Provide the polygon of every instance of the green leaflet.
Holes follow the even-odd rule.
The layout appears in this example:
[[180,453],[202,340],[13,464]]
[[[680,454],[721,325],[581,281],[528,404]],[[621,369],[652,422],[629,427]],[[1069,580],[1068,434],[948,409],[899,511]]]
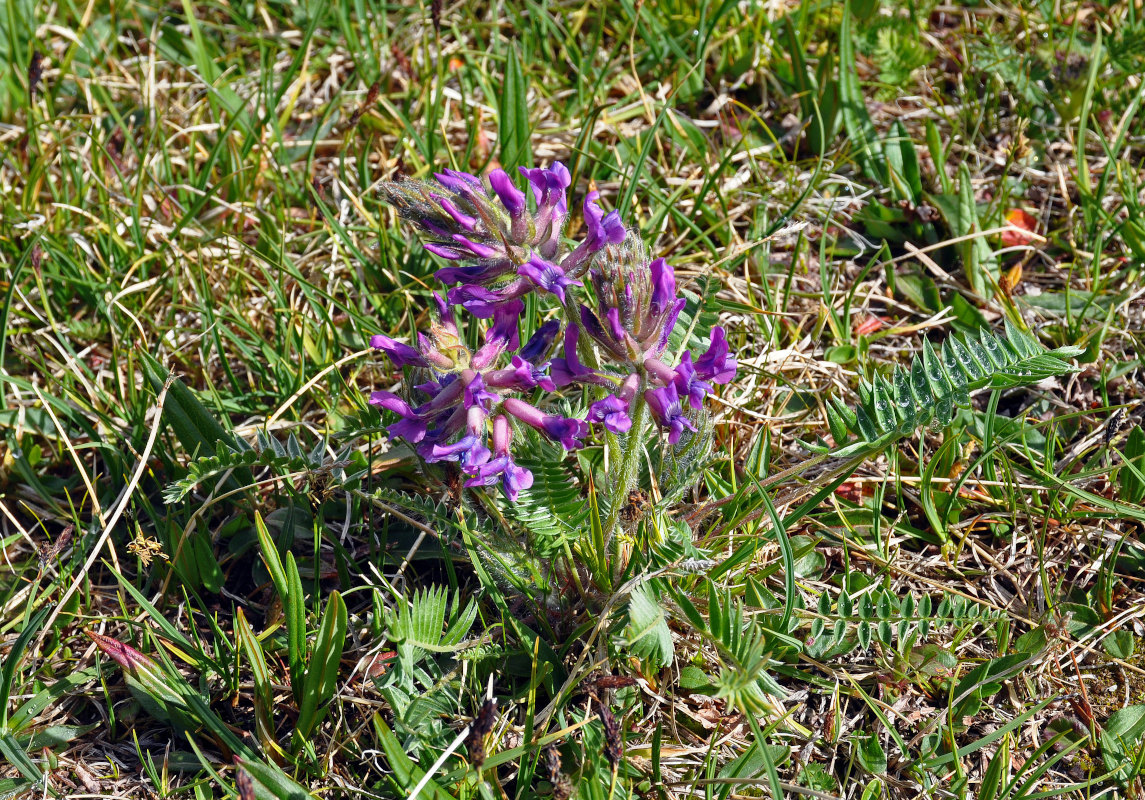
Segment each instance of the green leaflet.
[[562,551],[566,542],[575,542],[582,534],[589,511],[581,490],[568,469],[558,460],[543,460],[539,458],[522,457],[517,459],[517,463],[533,472],[534,481],[529,490],[522,492],[516,503],[506,505],[506,512],[529,531],[532,548],[543,557]]
[[664,609],[650,586],[642,585],[633,591],[628,604],[628,621],[625,631],[628,646],[633,654],[660,667],[670,666],[673,662],[674,650],[671,632],[667,624],[667,619]]
[[836,457],[848,457],[879,450],[927,423],[941,427],[950,423],[956,407],[969,405],[969,392],[980,388],[1005,389],[1032,384],[1047,378],[1077,371],[1067,360],[1080,354],[1083,348],[1065,347],[1050,351],[1007,319],[1005,337],[995,335],[983,329],[977,334],[959,338],[951,334],[937,350],[926,340],[921,355],[916,354],[909,369],[897,367],[889,378],[878,375],[871,381],[863,381],[858,388],[860,402],[852,412],[836,400],[827,406],[828,422],[837,446],[829,455]]
[[455,594],[451,604],[448,590],[444,585],[415,592],[411,601],[399,600],[393,609],[386,613],[386,636],[395,643],[399,659],[406,670],[410,669],[429,653],[453,653],[474,623],[477,615],[477,604],[471,601],[462,611],[460,596]]
[[325,440],[319,440],[310,452],[303,451],[297,437],[291,432],[284,443],[259,431],[255,449],[238,436],[232,442],[221,439],[215,445],[214,455],[203,455],[187,464],[187,474],[164,489],[163,500],[168,504],[179,502],[198,485],[230,470],[242,469],[247,470],[252,466],[271,467],[279,473],[328,470],[336,486],[350,483],[361,475],[361,470],[348,475],[344,468],[350,464],[351,448],[347,447],[333,461],[327,457]]

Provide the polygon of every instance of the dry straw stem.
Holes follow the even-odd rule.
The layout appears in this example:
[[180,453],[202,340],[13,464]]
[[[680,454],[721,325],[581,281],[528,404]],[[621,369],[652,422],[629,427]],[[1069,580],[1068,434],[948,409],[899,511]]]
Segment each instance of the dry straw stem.
[[[60,597],[37,638],[35,650],[39,648],[57,618],[63,611],[68,601],[87,577],[92,566],[99,557],[113,530],[126,508],[131,497],[143,475],[163,421],[162,411],[168,390],[177,377],[172,370],[168,376],[156,400],[153,423],[144,449],[128,483],[122,492],[110,515],[103,524],[103,529],[92,548],[90,554],[68,588]],[[43,406],[51,412],[61,434],[63,429],[56,420],[49,404],[45,402]],[[93,489],[91,496],[96,503]]]

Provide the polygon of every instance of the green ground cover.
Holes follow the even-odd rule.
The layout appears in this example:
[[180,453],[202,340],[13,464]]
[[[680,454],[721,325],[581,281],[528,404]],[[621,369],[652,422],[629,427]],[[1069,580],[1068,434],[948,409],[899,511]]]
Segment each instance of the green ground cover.
[[[1145,434],[1142,429],[1145,230],[1142,165],[1145,19],[1135,3],[936,4],[658,0],[392,3],[356,2],[9,3],[0,12],[0,398],[0,757],[0,796],[87,797],[685,798],[1141,797],[1145,767]],[[518,440],[535,482],[514,504],[391,441],[368,393],[398,388],[400,374],[368,344],[375,333],[406,341],[430,322],[435,271],[443,265],[385,203],[385,181],[562,161],[572,173],[570,237],[583,236],[579,199],[590,189],[675,270],[688,327],[671,346],[695,349],[720,324],[740,364],[735,381],[716,387],[681,448],[653,430],[637,452],[631,487],[606,453],[619,439],[569,455],[537,436]],[[927,383],[924,372],[985,329],[1015,348],[969,387]]]

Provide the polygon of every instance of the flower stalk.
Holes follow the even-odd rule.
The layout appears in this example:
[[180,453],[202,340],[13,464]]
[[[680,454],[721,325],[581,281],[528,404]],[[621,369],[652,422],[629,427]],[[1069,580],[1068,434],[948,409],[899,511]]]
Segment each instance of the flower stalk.
[[644,449],[643,429],[648,415],[648,406],[639,392],[630,407],[631,427],[624,440],[626,446],[622,446],[618,435],[614,434],[608,438],[615,446],[614,452],[619,455],[617,477],[610,501],[609,513],[603,526],[603,532],[606,549],[612,554],[614,536],[621,511],[626,504],[636,479],[641,455]]

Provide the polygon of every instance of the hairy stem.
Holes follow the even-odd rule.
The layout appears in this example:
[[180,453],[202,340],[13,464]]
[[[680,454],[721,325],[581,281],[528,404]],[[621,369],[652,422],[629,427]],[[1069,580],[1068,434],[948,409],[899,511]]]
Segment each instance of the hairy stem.
[[603,535],[607,550],[610,549],[618,520],[637,475],[640,456],[644,443],[643,430],[647,416],[647,405],[641,392],[637,392],[632,401],[629,414],[632,421],[631,427],[627,436],[626,448],[614,468],[616,477],[610,497],[610,510],[603,527]]

